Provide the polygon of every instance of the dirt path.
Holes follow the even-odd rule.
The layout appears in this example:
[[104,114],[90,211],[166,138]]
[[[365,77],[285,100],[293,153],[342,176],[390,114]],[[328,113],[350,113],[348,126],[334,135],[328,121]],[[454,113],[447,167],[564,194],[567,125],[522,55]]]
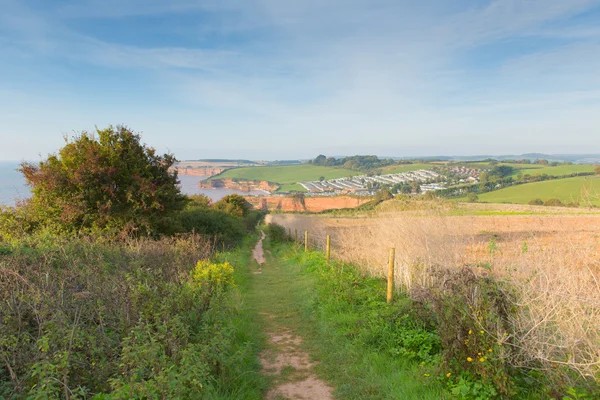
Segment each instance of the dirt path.
[[256,280],[256,299],[259,313],[263,318],[269,346],[260,356],[264,374],[273,377],[273,386],[266,395],[267,400],[299,399],[312,400],[328,400],[333,399],[333,388],[314,374],[313,367],[319,363],[311,360],[303,345],[303,339],[297,332],[298,316],[289,297],[290,285],[290,280],[276,263],[270,263],[265,260],[262,244],[264,233],[253,251],[253,257],[260,266],[255,274],[261,274]]
[[255,274],[261,274],[262,272],[262,266],[265,262],[264,252],[263,250],[263,246],[262,244],[265,237],[265,233],[261,231],[261,237],[260,239],[253,250],[252,255],[253,259],[258,263],[259,267],[256,271],[252,272]]

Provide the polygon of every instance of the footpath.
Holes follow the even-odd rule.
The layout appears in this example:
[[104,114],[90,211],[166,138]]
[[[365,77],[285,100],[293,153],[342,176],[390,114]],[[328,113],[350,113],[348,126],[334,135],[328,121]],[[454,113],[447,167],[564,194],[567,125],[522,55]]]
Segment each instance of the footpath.
[[261,355],[262,373],[272,378],[273,385],[266,395],[267,400],[295,399],[326,400],[332,399],[333,388],[323,380],[317,377],[312,368],[318,363],[311,359],[304,345],[304,338],[300,335],[299,328],[303,322],[290,293],[294,290],[293,283],[296,277],[273,260],[269,253],[265,254],[263,247],[264,232],[253,251],[253,274],[256,275],[252,289],[248,296],[248,300],[262,320],[268,340],[268,345]]

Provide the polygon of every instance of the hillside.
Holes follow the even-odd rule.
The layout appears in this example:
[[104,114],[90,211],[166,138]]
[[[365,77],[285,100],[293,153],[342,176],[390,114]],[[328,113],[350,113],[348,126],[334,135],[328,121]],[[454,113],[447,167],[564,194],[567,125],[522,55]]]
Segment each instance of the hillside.
[[556,198],[565,203],[577,202],[583,205],[590,203],[600,207],[600,177],[576,177],[574,178],[569,178],[538,182],[514,186],[487,193],[479,194],[479,201],[493,203],[509,203],[526,204],[535,199],[541,199],[545,201],[552,198]]
[[255,180],[262,180],[281,184],[280,191],[288,191],[292,190],[305,191],[297,182],[304,181],[317,180],[322,176],[326,179],[331,179],[345,177],[359,174],[359,172],[346,169],[329,167],[317,166],[305,164],[299,165],[237,168],[230,169],[210,179],[220,179],[231,178]]

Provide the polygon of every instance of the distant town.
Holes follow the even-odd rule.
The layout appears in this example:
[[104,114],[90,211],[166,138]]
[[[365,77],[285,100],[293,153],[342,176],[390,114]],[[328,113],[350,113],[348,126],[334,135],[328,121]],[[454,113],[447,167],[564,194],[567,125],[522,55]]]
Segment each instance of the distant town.
[[326,180],[299,182],[302,187],[306,189],[308,193],[315,194],[344,194],[367,195],[372,195],[376,192],[376,188],[382,185],[389,186],[407,184],[414,182],[420,183],[420,192],[424,193],[428,191],[445,189],[446,185],[435,181],[441,177],[437,172],[429,170],[418,170],[409,172],[390,174],[375,176],[362,175]]

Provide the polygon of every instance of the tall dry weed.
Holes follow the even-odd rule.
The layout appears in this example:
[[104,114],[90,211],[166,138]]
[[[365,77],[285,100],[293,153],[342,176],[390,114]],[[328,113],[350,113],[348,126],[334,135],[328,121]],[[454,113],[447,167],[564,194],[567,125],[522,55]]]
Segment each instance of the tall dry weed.
[[312,246],[323,247],[325,235],[332,235],[332,255],[338,259],[355,263],[372,275],[384,276],[387,266],[388,248],[396,248],[396,281],[399,290],[410,292],[420,288],[442,289],[446,275],[440,271],[458,271],[467,267],[478,276],[488,276],[511,287],[516,295],[511,297],[513,312],[509,317],[510,331],[490,332],[499,343],[511,346],[513,351],[505,352],[506,362],[517,368],[536,368],[552,373],[566,367],[588,378],[600,379],[600,216],[588,215],[450,216],[438,209],[429,209],[416,212],[395,212],[380,213],[368,218],[331,218],[316,216],[278,215],[272,217],[275,222],[293,230],[309,230]]

